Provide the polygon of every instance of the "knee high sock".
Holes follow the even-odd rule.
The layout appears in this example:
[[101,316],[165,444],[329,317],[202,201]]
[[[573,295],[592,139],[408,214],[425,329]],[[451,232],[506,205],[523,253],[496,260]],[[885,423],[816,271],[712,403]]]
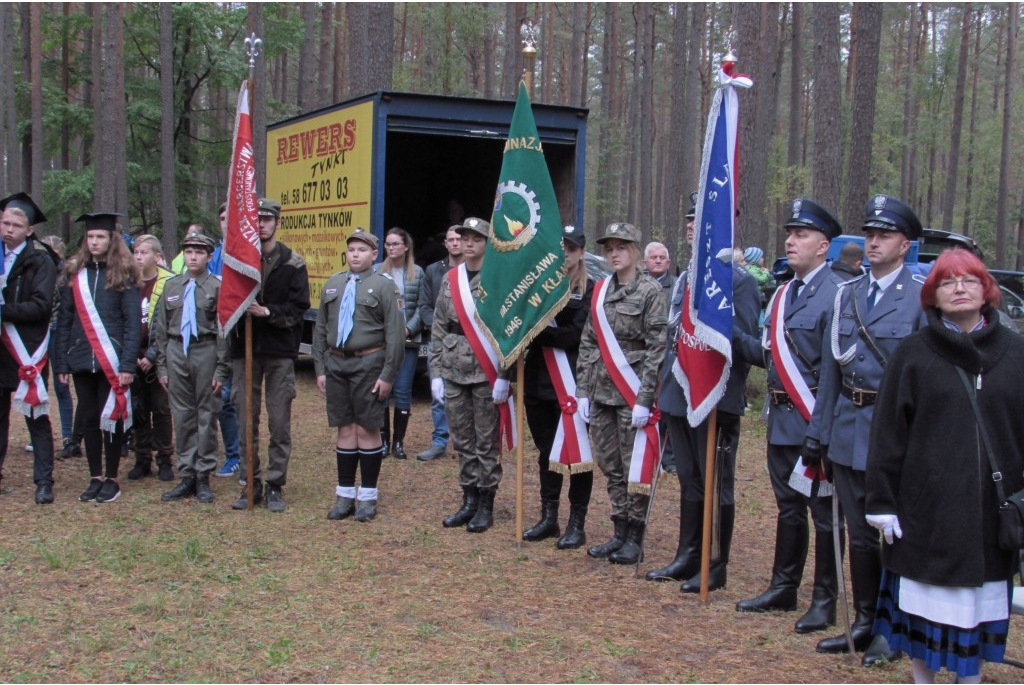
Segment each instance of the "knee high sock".
[[354,488],[355,482],[356,471],[359,459],[359,451],[352,449],[346,449],[336,448],[337,473],[339,486],[347,488]]
[[383,456],[383,447],[369,450],[359,450],[358,454],[361,478],[360,485],[360,491],[367,489],[376,489],[381,467],[381,463]]

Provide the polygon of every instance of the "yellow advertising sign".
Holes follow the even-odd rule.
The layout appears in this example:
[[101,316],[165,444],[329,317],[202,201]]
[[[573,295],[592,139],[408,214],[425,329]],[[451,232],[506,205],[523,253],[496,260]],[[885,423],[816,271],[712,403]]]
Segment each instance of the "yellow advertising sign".
[[322,286],[330,276],[346,267],[346,238],[358,227],[370,230],[370,206],[372,183],[372,135],[374,102],[370,101],[267,131],[267,197],[278,200],[282,206],[278,238],[304,257],[308,267],[312,306],[317,309]]

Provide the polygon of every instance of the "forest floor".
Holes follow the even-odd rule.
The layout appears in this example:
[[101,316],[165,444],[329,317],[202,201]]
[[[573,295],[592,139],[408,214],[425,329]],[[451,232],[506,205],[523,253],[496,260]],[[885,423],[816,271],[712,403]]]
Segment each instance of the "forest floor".
[[[22,450],[28,434],[14,415],[0,506],[0,681],[14,682],[911,682],[907,661],[864,670],[856,657],[818,655],[813,649],[821,634],[801,636],[792,631],[798,613],[738,614],[733,604],[766,588],[772,564],[775,506],[764,465],[764,429],[754,410],[744,422],[738,462],[736,531],[728,588],[713,593],[706,607],[694,595],[680,595],[678,583],[650,583],[641,574],[670,560],[675,553],[679,490],[673,476],[661,480],[640,571],[589,558],[584,550],[558,551],[553,540],[518,546],[514,540],[515,460],[509,457],[496,502],[496,526],[482,535],[441,527],[440,520],[460,504],[456,459],[428,462],[385,460],[380,481],[381,501],[378,518],[369,524],[325,520],[334,498],[333,438],[309,363],[301,363],[293,415],[293,448],[284,514],[229,510],[240,489],[235,479],[214,478],[215,504],[159,502],[160,494],[171,486],[154,478],[128,482],[131,457],[121,466],[123,496],[112,504],[81,504],[76,497],[88,482],[84,458],[56,464],[56,503],[42,508],[32,503],[31,455]],[[587,527],[590,543],[606,540],[611,530],[604,480],[598,472]],[[431,428],[428,397],[417,396],[407,443],[410,456],[427,447]],[[538,513],[536,456],[528,440],[525,461],[525,522],[532,525]],[[1004,664],[986,669],[986,682],[1020,682],[1021,672]],[[1024,633],[1014,621],[1007,654],[1024,658]],[[799,605],[808,606],[812,563],[809,559]]]

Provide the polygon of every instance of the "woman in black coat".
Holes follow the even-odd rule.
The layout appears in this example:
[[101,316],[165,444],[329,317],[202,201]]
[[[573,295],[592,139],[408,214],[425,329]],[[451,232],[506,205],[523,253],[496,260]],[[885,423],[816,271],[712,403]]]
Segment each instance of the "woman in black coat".
[[962,372],[966,375],[988,430],[1007,495],[1024,487],[1024,339],[998,324],[999,288],[978,258],[965,250],[950,250],[939,256],[923,287],[921,297],[929,325],[904,339],[888,363],[875,408],[866,475],[866,519],[884,534],[884,570],[874,632],[885,636],[893,649],[909,654],[915,682],[933,682],[934,672],[943,668],[956,673],[958,682],[979,682],[984,661],[1003,661],[1015,553],[1000,549],[997,538],[999,499]]
[[[124,431],[131,426],[129,388],[134,376],[141,331],[141,305],[138,287],[140,278],[134,259],[121,237],[115,214],[86,214],[77,220],[86,222],[86,233],[81,247],[67,262],[65,269],[67,284],[62,288],[55,346],[54,369],[60,381],[74,380],[79,414],[75,423],[82,430],[91,480],[79,499],[83,502],[112,502],[121,495],[117,479]],[[106,452],[106,466],[103,470],[103,448]]]

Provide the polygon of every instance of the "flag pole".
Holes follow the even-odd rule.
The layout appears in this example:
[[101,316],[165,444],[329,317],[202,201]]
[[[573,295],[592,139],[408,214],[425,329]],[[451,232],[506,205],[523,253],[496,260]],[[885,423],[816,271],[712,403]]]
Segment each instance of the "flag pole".
[[703,524],[702,541],[700,599],[702,603],[707,604],[709,600],[709,581],[713,500],[711,493],[714,486],[714,474],[717,446],[717,442],[715,438],[717,431],[717,406],[711,410],[708,419],[708,425],[706,445]]
[[[246,485],[247,511],[253,510],[255,505],[254,476],[254,453],[256,436],[255,425],[252,415],[253,400],[252,391],[253,387],[252,324],[252,314],[246,313],[244,317],[245,322],[244,335],[244,366],[245,372],[244,401],[245,423],[247,435],[245,455],[246,465]],[[245,38],[245,48],[249,58],[248,67],[248,84],[249,102],[252,103],[252,95],[254,88],[254,77],[256,58],[260,53],[262,42],[252,30],[252,17],[250,13],[249,22],[250,36]]]

